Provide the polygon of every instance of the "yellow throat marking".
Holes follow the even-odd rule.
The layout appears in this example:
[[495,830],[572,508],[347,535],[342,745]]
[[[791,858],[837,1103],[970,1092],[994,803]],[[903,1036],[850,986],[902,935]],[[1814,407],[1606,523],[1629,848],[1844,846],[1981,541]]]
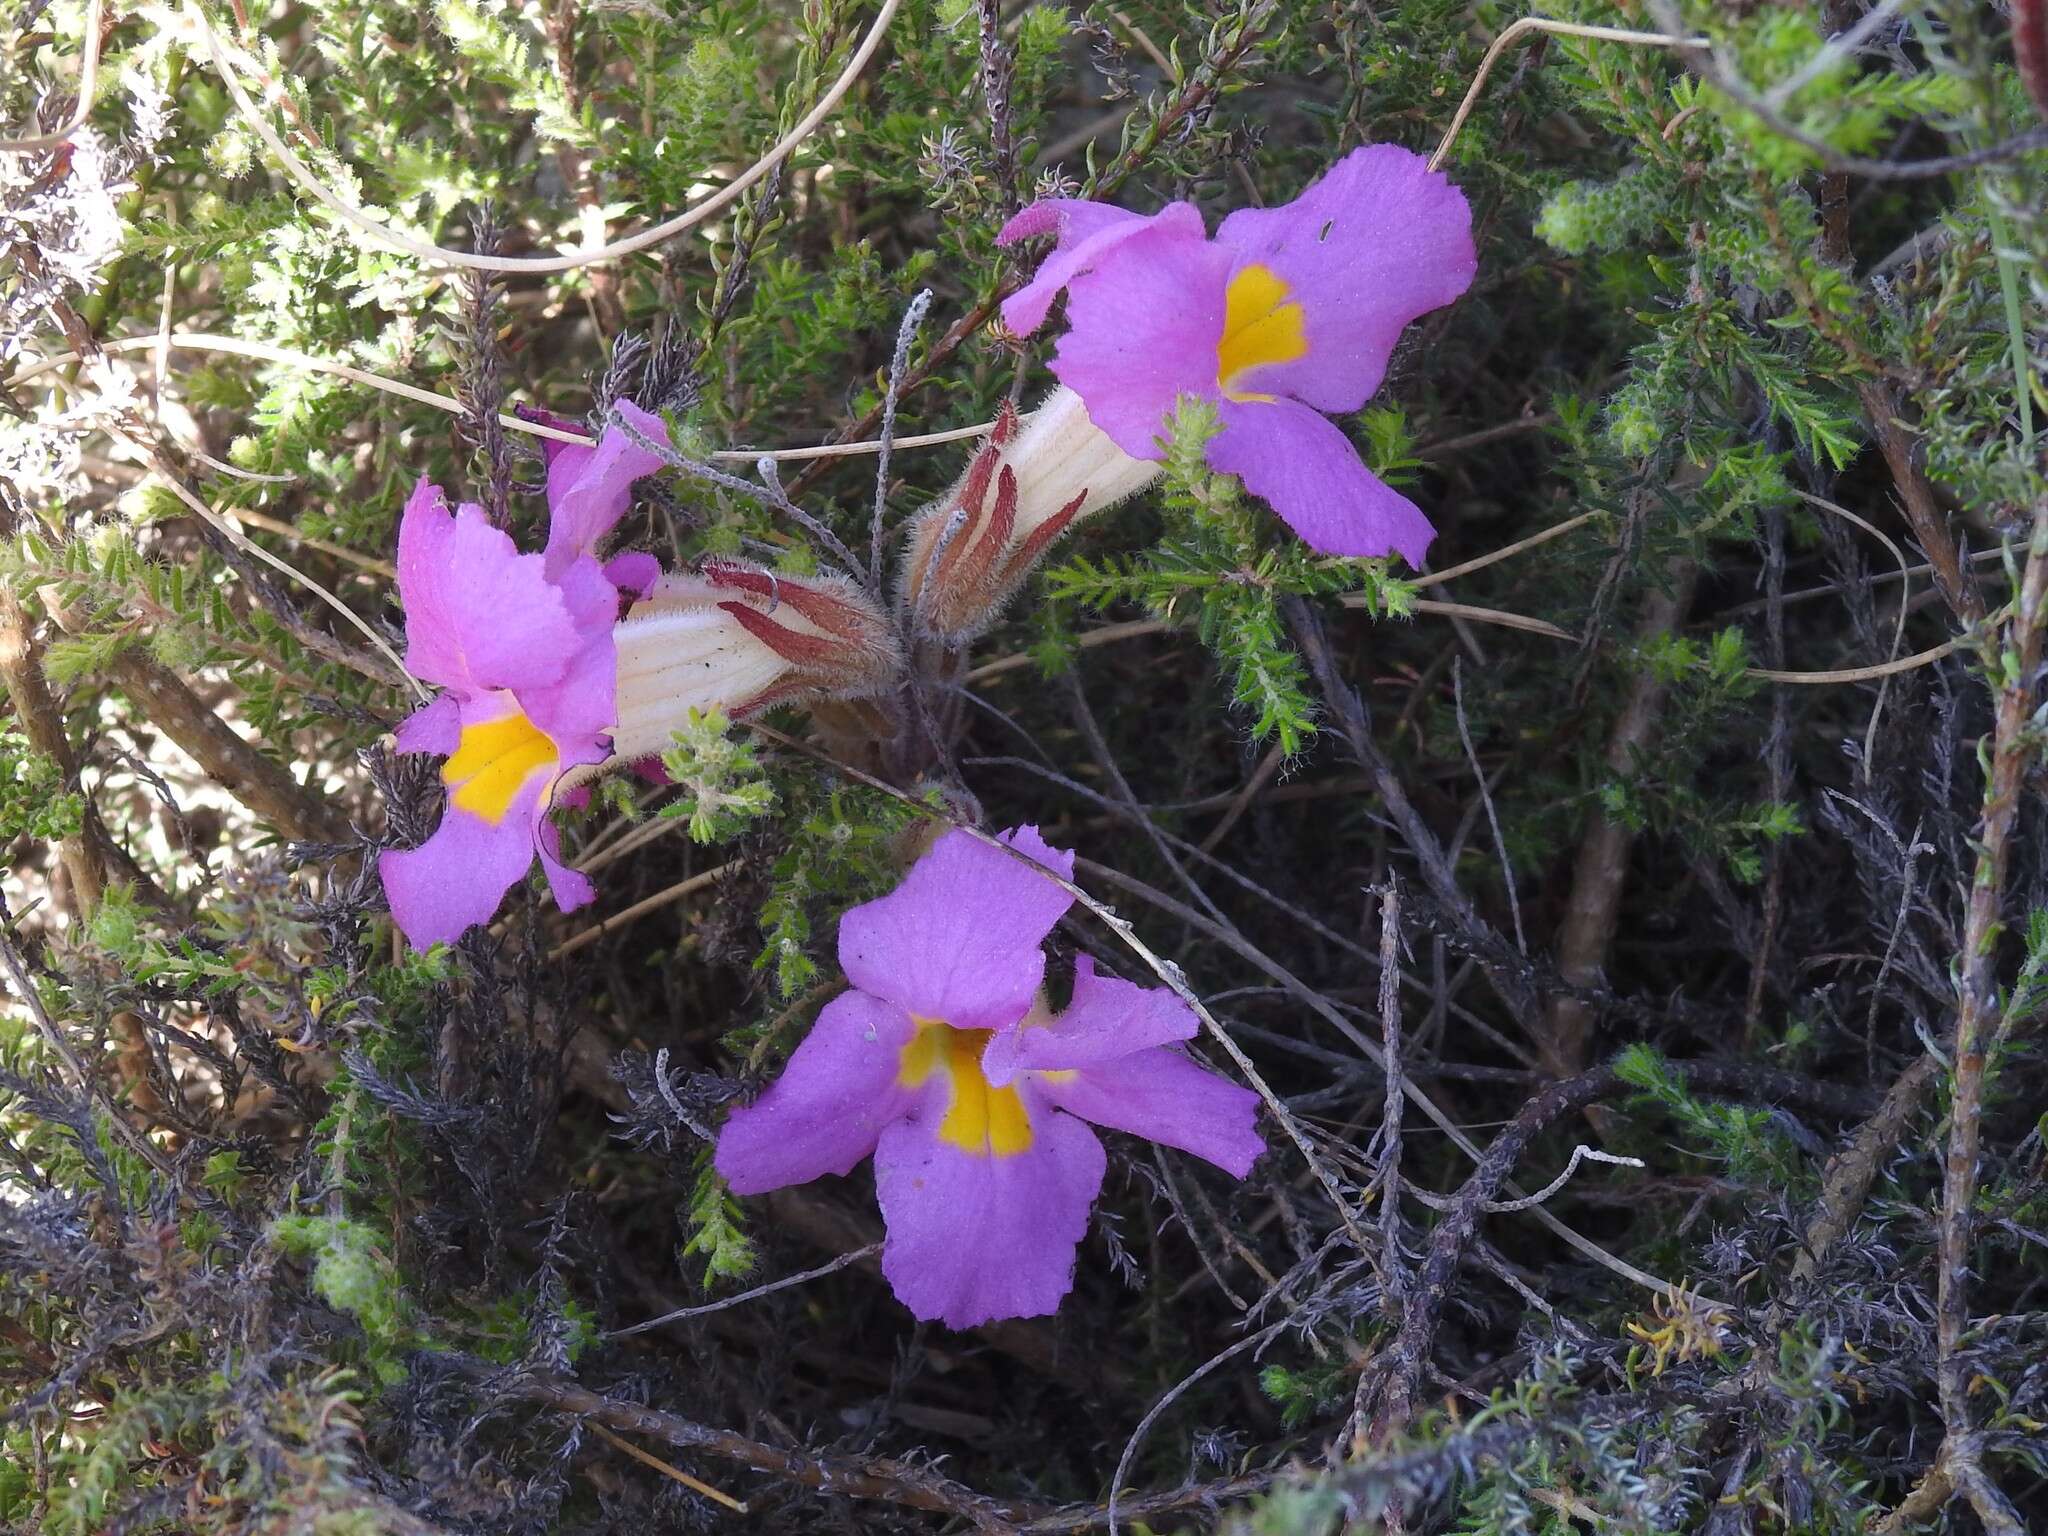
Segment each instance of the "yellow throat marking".
[[915,1018],[917,1033],[902,1050],[897,1081],[906,1088],[921,1087],[936,1071],[947,1074],[950,1101],[936,1133],[939,1140],[960,1150],[985,1156],[1008,1157],[1028,1151],[1033,1141],[1028,1113],[1015,1087],[991,1087],[981,1069],[981,1056],[992,1032],[956,1029],[938,1020]]
[[496,825],[503,821],[516,797],[537,771],[551,770],[558,759],[553,743],[522,712],[515,711],[503,717],[463,726],[455,753],[447,759],[440,775],[450,790],[451,806]]
[[1231,278],[1226,291],[1226,313],[1223,333],[1218,346],[1218,384],[1226,398],[1235,401],[1271,401],[1275,396],[1237,388],[1244,375],[1257,368],[1299,360],[1308,351],[1303,310],[1299,303],[1288,301],[1288,284],[1267,266],[1255,263],[1242,268]]

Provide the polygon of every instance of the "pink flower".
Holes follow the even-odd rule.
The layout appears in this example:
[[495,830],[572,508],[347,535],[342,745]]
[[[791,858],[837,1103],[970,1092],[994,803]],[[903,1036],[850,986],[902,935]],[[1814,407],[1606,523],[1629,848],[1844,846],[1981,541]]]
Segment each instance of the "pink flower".
[[1216,403],[1224,428],[1207,446],[1211,467],[1238,476],[1312,547],[1338,556],[1379,557],[1395,551],[1419,568],[1435,530],[1416,506],[1370,473],[1345,435],[1323,414],[1356,412],[1378,390],[1399,334],[1410,321],[1461,296],[1477,270],[1468,205],[1459,190],[1406,149],[1378,144],[1352,151],[1291,204],[1232,212],[1209,239],[1195,205],[1178,202],[1149,217],[1078,199],[1042,200],[1014,216],[999,235],[1002,244],[1054,232],[1058,241],[1031,283],[1003,304],[1003,320],[1020,335],[1040,328],[1061,288],[1068,292],[1067,323],[1050,366],[1081,397],[1094,424],[1134,459],[1160,459],[1157,443],[1180,396],[1195,395]]
[[[546,552],[548,577],[553,580],[576,555],[591,553],[629,508],[633,483],[663,467],[664,461],[616,426],[609,426],[596,445],[574,444],[546,438],[538,438],[546,467],[547,496],[551,515]],[[620,590],[642,597],[661,573],[654,556],[639,552],[622,553],[604,566],[605,574]],[[616,413],[642,436],[660,443],[668,442],[662,419],[626,399],[615,403]],[[520,414],[548,425],[573,429],[578,425],[547,412],[528,409]]]
[[[1063,889],[961,831],[943,835],[892,894],[848,911],[840,923],[839,959],[854,988],[830,1002],[777,1081],[752,1105],[733,1112],[718,1140],[714,1162],[736,1193],[755,1194],[849,1171],[872,1154],[887,1233],[882,1268],[897,1297],[918,1317],[962,1329],[995,1319],[1051,1314],[1071,1287],[1078,1246],[1106,1169],[1106,1154],[1087,1121],[1183,1149],[1242,1178],[1265,1148],[1254,1127],[1255,1095],[1214,1075],[1170,1046],[1193,1036],[1197,1021],[1172,993],[1098,975],[1085,955],[1078,963],[1071,1005],[1055,1019],[1043,1010],[1044,940],[1071,903]],[[1074,855],[1051,848],[1028,826],[1003,835],[1006,844],[1065,877]]]
[[[464,504],[451,515],[443,492],[422,477],[401,515],[397,581],[407,623],[407,670],[446,690],[397,729],[399,751],[441,754],[448,801],[438,830],[417,848],[382,852],[379,867],[396,923],[416,947],[451,941],[489,917],[538,856],[559,907],[570,911],[592,900],[594,887],[559,859],[559,836],[550,818],[563,772],[607,758],[616,707],[616,623],[622,585],[650,585],[658,571],[639,572],[625,555],[601,569],[592,551],[626,511],[632,482],[660,465],[613,428],[596,447],[567,447],[549,463],[550,535],[545,553],[523,555],[478,505]],[[620,410],[648,435],[666,439],[660,420],[622,402]]]

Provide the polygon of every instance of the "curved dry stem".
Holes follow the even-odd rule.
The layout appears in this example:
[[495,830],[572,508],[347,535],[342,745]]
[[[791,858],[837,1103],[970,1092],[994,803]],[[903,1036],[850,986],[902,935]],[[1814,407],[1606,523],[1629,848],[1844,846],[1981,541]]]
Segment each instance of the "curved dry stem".
[[[316,355],[267,343],[208,333],[176,333],[166,336],[112,338],[100,344],[106,352],[154,351],[160,348],[241,356],[336,377],[459,416],[466,409],[460,400]],[[881,439],[777,449],[739,448],[713,451],[712,460],[752,464],[765,457],[779,462],[874,454],[882,449]],[[507,429],[549,440],[586,446],[594,442],[588,433],[532,421],[503,412],[498,419]],[[889,441],[892,450],[936,446],[982,436],[994,426],[992,421],[932,433],[895,437]],[[82,360],[78,352],[65,352],[42,358],[8,377],[9,387],[24,385]]]
[[730,205],[783,161],[829,117],[871,61],[902,1],[885,0],[844,70],[810,111],[761,158],[707,200],[666,221],[600,247],[546,257],[506,258],[460,251],[419,240],[368,214],[336,193],[287,145],[248,94],[219,37],[197,4],[187,9],[238,112],[296,184],[359,234],[382,246],[438,265],[509,274],[557,274],[615,260],[660,244],[708,220]]
[[159,478],[188,508],[242,552],[269,565],[316,596],[360,632],[376,650],[389,661],[422,704],[431,697],[425,687],[407,671],[402,660],[386,641],[359,615],[328,588],[247,538],[237,525],[191,491],[159,455],[140,446],[117,431],[110,436],[148,463]]
[[101,40],[104,0],[91,0],[85,20],[80,78],[77,93],[77,101],[71,118],[59,129],[47,133],[0,140],[0,153],[32,153],[56,148],[67,142],[85,123],[90,114],[96,92],[101,58]]
[[1496,38],[1483,57],[1467,91],[1428,166],[1432,172],[1441,168],[1479,97],[1494,65],[1507,49],[1532,32],[1623,43],[1640,46],[1707,48],[1707,39],[1563,22],[1529,15],[1511,24]]

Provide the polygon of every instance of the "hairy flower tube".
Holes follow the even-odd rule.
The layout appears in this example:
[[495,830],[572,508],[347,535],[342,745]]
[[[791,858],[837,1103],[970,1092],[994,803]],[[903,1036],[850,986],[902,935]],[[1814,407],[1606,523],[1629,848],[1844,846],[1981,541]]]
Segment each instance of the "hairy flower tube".
[[[1172,1048],[1196,1033],[1196,1019],[1172,993],[1098,975],[1085,955],[1077,964],[1071,1003],[1054,1017],[1040,995],[1047,962],[1041,945],[1072,902],[1066,891],[1016,859],[956,829],[940,838],[892,893],[843,914],[838,955],[852,988],[829,1003],[774,1085],[726,1121],[714,1160],[735,1193],[755,1194],[849,1171],[871,1155],[886,1232],[882,1269],[897,1297],[918,1317],[962,1329],[996,1319],[1051,1314],[1071,1288],[1080,1240],[1106,1170],[1106,1154],[1090,1123],[1180,1148],[1243,1178],[1264,1148],[1255,1126],[1256,1097]],[[1025,826],[1002,835],[1003,843],[1066,878],[1074,860]]]
[[716,707],[735,720],[775,705],[822,697],[850,698],[877,692],[898,677],[900,650],[888,619],[861,590],[841,577],[789,577],[733,561],[705,561],[697,573],[662,576],[617,627],[617,706],[612,753],[622,761],[644,760],[666,749],[690,710]]
[[903,602],[918,631],[953,644],[963,644],[988,628],[1050,544],[1078,520],[1108,508],[1151,483],[1160,473],[1160,465],[1131,457],[1091,423],[1078,395],[1064,388],[1021,421],[1006,404],[962,480],[918,515],[913,524],[903,574]]
[[1374,145],[1348,153],[1293,202],[1270,209],[1238,209],[1209,237],[1195,205],[1177,202],[1149,217],[1079,199],[1040,200],[1011,219],[998,236],[1003,245],[1050,233],[1057,241],[1030,284],[1004,302],[1003,322],[1020,335],[1038,330],[1062,288],[1067,292],[1066,322],[1050,367],[1065,387],[1080,396],[1090,423],[1133,460],[1157,460],[1177,400],[1193,395],[1215,402],[1223,427],[1206,448],[1212,469],[1237,476],[1311,547],[1348,558],[1400,555],[1420,567],[1435,530],[1414,504],[1373,475],[1329,415],[1357,411],[1378,390],[1400,333],[1412,320],[1461,296],[1477,269],[1465,197],[1419,156],[1396,146]]

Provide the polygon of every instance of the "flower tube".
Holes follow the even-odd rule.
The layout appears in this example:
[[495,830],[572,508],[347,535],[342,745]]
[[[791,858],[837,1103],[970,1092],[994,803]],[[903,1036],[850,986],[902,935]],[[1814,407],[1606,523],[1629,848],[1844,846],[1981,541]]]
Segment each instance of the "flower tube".
[[892,628],[868,597],[843,577],[794,578],[732,561],[706,561],[697,573],[662,577],[617,627],[617,710],[612,755],[628,763],[653,757],[669,746],[673,732],[687,723],[689,710],[719,709],[735,720],[777,704],[822,697],[850,698],[881,692],[900,672],[900,653]]
[[1468,206],[1462,193],[1405,148],[1377,145],[1353,150],[1290,204],[1232,212],[1211,239],[1195,206],[1178,202],[1148,217],[1082,200],[1044,199],[1014,216],[999,234],[1003,245],[1050,233],[1057,241],[1030,284],[1004,302],[1002,319],[1017,334],[1042,327],[1060,290],[1067,292],[1066,322],[1050,367],[1083,404],[1089,422],[1129,458],[1155,461],[1177,401],[1193,395],[1215,403],[1223,428],[1207,445],[1210,467],[1237,476],[1315,550],[1347,557],[1401,556],[1420,567],[1435,530],[1416,505],[1372,475],[1330,415],[1357,411],[1378,390],[1399,335],[1411,321],[1460,297],[1477,271]]
[[[719,1135],[714,1162],[736,1193],[755,1194],[849,1171],[872,1155],[885,1227],[883,1275],[912,1314],[957,1328],[1053,1312],[1071,1287],[1078,1249],[1107,1166],[1092,1123],[1188,1151],[1242,1178],[1265,1148],[1255,1128],[1256,1095],[1211,1073],[1173,1047],[1196,1033],[1195,1017],[1172,993],[1099,975],[1083,956],[1068,1009],[1054,1017],[1043,1007],[1044,941],[1072,902],[1066,891],[1016,859],[957,829],[941,837],[890,895],[847,911],[840,924],[839,957],[852,988],[829,1003],[778,1079],[754,1104],[734,1111]],[[1026,826],[1002,835],[1004,844],[1065,878],[1074,860]]]

